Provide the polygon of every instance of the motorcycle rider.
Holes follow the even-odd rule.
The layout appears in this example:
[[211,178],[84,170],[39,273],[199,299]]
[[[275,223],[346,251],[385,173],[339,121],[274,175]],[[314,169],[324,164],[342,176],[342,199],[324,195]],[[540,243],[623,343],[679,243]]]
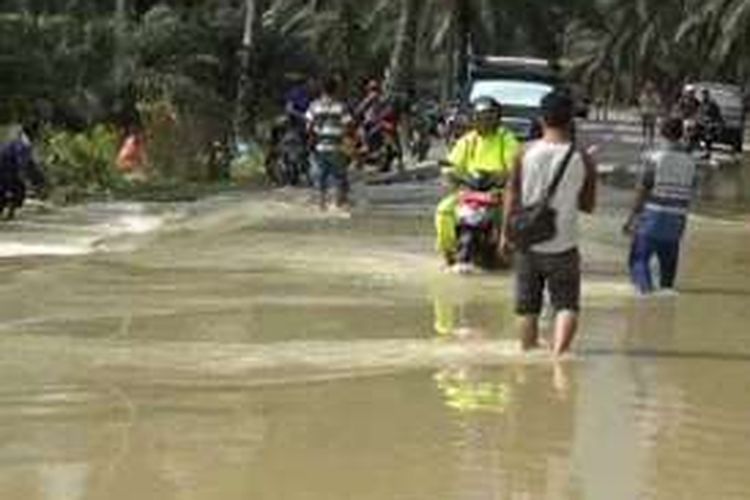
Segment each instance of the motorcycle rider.
[[[275,130],[272,129],[271,155],[274,161],[290,152],[292,157],[298,153],[300,147],[305,147],[309,140],[307,133],[307,123],[306,114],[317,93],[317,81],[312,77],[304,77],[297,74],[292,86],[284,97],[284,116],[277,119],[274,124]],[[296,184],[297,176],[293,174],[292,178],[284,178],[283,172],[276,172],[276,182],[280,184]],[[299,174],[306,178],[309,169],[309,159],[305,153]]]
[[696,96],[695,88],[690,86],[689,86],[684,89],[677,102],[676,107],[676,114],[684,120],[692,119],[696,117],[700,103]]
[[315,96],[315,81],[311,78],[305,78],[297,76],[292,86],[284,97],[284,107],[285,113],[289,120],[289,124],[300,132],[303,138],[306,128],[306,120],[305,116],[309,107]]
[[700,103],[696,96],[696,92],[695,88],[691,86],[686,86],[676,103],[674,113],[678,117],[683,121],[684,135],[686,144],[689,151],[691,151],[700,145],[700,134],[699,125],[697,120]]
[[[365,96],[357,106],[354,113],[357,120],[361,125],[360,133],[363,152],[366,156],[382,150],[380,149],[390,145],[400,170],[403,166],[403,156],[398,129],[401,119],[402,108],[405,103],[403,99],[397,99],[393,97],[387,98],[383,93],[381,85],[377,80],[373,79],[367,82]],[[385,158],[385,162],[379,167],[383,172],[390,169],[390,158]]]
[[375,125],[378,119],[383,112],[385,105],[385,99],[382,92],[380,83],[377,80],[373,79],[367,82],[365,89],[365,95],[361,102],[357,105],[355,112],[356,119],[366,128],[368,128]]
[[[448,167],[445,172],[448,178],[458,178],[481,174],[488,174],[494,176],[499,184],[503,184],[512,167],[513,161],[520,148],[520,143],[511,131],[501,126],[502,110],[501,104],[492,97],[482,96],[473,101],[471,106],[473,123],[472,129],[463,135],[454,145],[447,158]],[[457,242],[457,227],[458,218],[456,213],[458,198],[454,185],[450,193],[441,200],[436,210],[435,221],[437,236],[436,246],[447,266],[451,266],[456,262]]]
[[707,159],[711,157],[713,146],[713,142],[717,139],[721,132],[723,125],[723,118],[719,107],[712,97],[708,89],[701,90],[701,98],[697,112],[699,128],[706,149],[704,154]]

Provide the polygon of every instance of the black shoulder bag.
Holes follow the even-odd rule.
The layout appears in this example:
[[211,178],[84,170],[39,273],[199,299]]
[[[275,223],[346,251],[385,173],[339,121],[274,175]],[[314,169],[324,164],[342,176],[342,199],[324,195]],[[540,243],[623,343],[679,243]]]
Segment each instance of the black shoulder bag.
[[[576,147],[572,143],[557,170],[553,180],[541,200],[528,206],[520,206],[510,214],[509,226],[512,240],[520,250],[525,251],[535,244],[539,244],[554,238],[557,233],[556,221],[557,211],[549,205],[566,171]],[[520,198],[523,193],[519,193]]]

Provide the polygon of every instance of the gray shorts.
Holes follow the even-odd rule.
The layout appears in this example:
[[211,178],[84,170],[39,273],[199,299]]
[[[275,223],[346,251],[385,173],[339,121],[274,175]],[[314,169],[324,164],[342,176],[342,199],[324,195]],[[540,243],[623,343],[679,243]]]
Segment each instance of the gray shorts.
[[544,289],[547,288],[553,308],[557,311],[562,310],[578,311],[580,307],[580,257],[577,248],[560,253],[552,254],[529,252],[517,252],[515,259],[516,281],[516,312],[520,315],[539,315],[542,309]]

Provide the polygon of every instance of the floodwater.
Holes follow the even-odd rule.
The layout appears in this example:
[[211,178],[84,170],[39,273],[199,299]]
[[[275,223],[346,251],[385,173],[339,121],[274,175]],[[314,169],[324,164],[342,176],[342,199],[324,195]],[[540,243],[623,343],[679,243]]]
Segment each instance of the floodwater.
[[596,500],[673,499],[738,499],[750,497],[750,329],[750,221],[744,216],[694,216],[684,250],[679,297],[634,299],[622,270],[627,244],[618,232],[623,216],[617,201],[631,195],[605,190],[603,211],[584,222],[586,271],[582,330],[571,358],[555,365],[544,354],[521,355],[515,346],[509,276],[502,274],[459,276],[442,274],[432,249],[429,209],[436,189],[429,185],[371,188],[351,218],[314,212],[299,193],[231,195],[188,207],[89,207],[37,214],[5,228],[0,251],[0,411],[0,498],[7,500],[217,500],[579,499]]

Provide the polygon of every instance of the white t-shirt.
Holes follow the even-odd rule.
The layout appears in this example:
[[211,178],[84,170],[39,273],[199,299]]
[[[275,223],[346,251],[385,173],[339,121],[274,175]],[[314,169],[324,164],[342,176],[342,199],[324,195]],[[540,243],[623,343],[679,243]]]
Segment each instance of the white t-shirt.
[[[531,251],[542,253],[561,253],[576,248],[578,244],[578,213],[579,195],[584,184],[585,174],[585,166],[580,152],[576,150],[573,154],[562,179],[549,205],[557,210],[556,228],[557,226],[557,235],[551,240],[532,246]],[[539,140],[529,144],[523,157],[521,175],[522,202],[524,206],[539,202],[550,185],[570,146],[570,143],[554,143],[543,140]]]

